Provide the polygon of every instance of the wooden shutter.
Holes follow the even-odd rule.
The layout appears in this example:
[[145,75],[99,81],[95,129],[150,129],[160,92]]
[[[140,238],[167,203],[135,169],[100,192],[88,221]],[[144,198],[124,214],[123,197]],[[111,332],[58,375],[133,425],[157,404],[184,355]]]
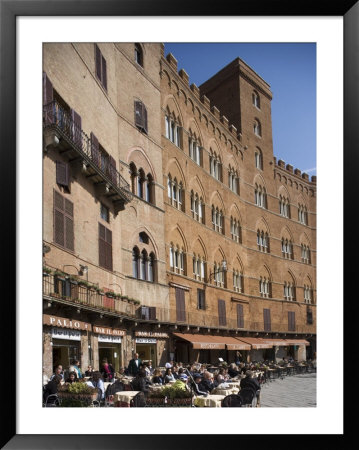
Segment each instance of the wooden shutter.
[[102,55],[102,83],[106,91],[107,91],[107,66],[105,58]]
[[142,122],[143,128],[147,135],[148,130],[147,115],[147,110],[144,104],[142,102]]
[[180,288],[176,288],[175,292],[176,298],[176,313],[177,321],[180,322],[185,322],[186,318],[185,305],[185,292],[184,290]]
[[134,107],[135,121],[135,125],[141,128],[143,128],[143,115],[142,106],[142,102],[138,101],[135,101]]
[[47,105],[49,103],[53,101],[53,88],[52,84],[50,80],[45,72],[43,72],[43,105]]
[[69,186],[69,164],[60,161],[56,161],[56,183],[60,185],[68,188]]
[[74,250],[74,230],[73,207],[73,203],[54,190],[54,242],[72,251]]
[[99,265],[109,270],[112,270],[113,263],[112,260],[112,232],[101,224],[99,222]]
[[95,135],[91,132],[90,136],[91,144],[91,154],[92,160],[96,165],[96,166],[100,167],[100,161],[99,146],[99,142]]
[[288,330],[291,331],[295,331],[295,312],[291,311],[289,311],[288,314]]
[[198,301],[198,309],[200,309],[204,310],[205,308],[205,291],[202,289],[197,289]]
[[240,328],[244,328],[244,320],[243,305],[239,304],[237,304],[237,327]]
[[152,320],[156,320],[156,307],[149,307],[149,319]]
[[264,328],[264,331],[271,331],[271,322],[270,309],[265,308],[266,309],[263,309]]
[[71,129],[72,138],[75,144],[81,149],[82,149],[82,123],[81,116],[73,109],[71,109],[72,126]]
[[108,166],[109,172],[109,176],[112,182],[116,185],[117,185],[117,177],[116,162],[114,158],[110,155],[109,156],[109,168]]
[[101,55],[102,57],[100,50],[96,44],[95,45],[95,66],[96,75],[100,81],[102,81],[101,72]]
[[225,301],[219,299],[218,302],[218,307],[219,325],[221,326],[225,326],[226,324],[226,310]]

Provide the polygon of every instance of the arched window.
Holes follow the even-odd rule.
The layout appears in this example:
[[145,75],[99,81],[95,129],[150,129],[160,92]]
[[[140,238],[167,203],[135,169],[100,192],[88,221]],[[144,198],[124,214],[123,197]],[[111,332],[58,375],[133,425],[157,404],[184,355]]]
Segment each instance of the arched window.
[[233,290],[237,292],[243,292],[243,276],[241,272],[237,270],[234,270],[233,273]]
[[255,184],[255,204],[258,206],[266,209],[267,207],[267,203],[266,192],[265,188],[259,185]]
[[139,255],[140,255],[138,247],[134,247],[132,253],[132,269],[133,277],[135,278],[139,278],[139,259],[140,259]]
[[231,238],[236,242],[241,242],[241,229],[239,221],[231,216]]
[[282,256],[285,258],[290,259],[294,259],[293,246],[291,240],[286,239],[282,238],[281,244],[282,252]]
[[191,131],[190,133],[191,133],[188,139],[189,149],[189,154],[190,158],[194,161],[200,166],[202,166],[202,148],[198,139],[197,139],[195,134],[192,135]]
[[210,156],[209,154],[210,162],[210,174],[216,179],[220,181],[222,181],[222,165],[221,161],[219,157],[216,153],[211,150],[210,151]]
[[167,186],[168,190],[168,195],[171,205],[183,211],[184,211],[184,204],[183,199],[184,191],[183,187],[182,182],[178,182],[176,178],[172,179],[170,173],[168,176]]
[[135,52],[134,57],[135,55],[135,62],[141,66],[142,68],[143,66],[143,52],[141,47],[140,44],[138,44],[136,43],[134,48]]
[[290,218],[290,204],[289,199],[284,197],[285,196],[280,195],[279,198],[279,207],[280,215],[287,218]]
[[259,250],[266,253],[270,253],[269,238],[268,233],[263,231],[264,230],[257,230],[257,245]]
[[177,146],[177,147],[182,148],[182,128],[180,124],[179,120],[173,113],[171,114],[168,112],[165,116],[165,133],[167,139],[168,139]]
[[144,196],[144,189],[145,177],[146,179],[143,169],[139,169],[138,173],[137,182],[137,196],[141,198],[145,197]]
[[310,258],[310,250],[308,246],[303,244],[301,244],[301,256],[302,262],[307,263],[305,264],[309,264],[311,263]]
[[153,183],[153,178],[151,174],[147,174],[147,176],[145,184],[145,198],[147,202],[154,204],[154,200]]
[[151,252],[149,256],[148,265],[148,276],[147,278],[149,282],[154,282],[155,278],[155,256],[153,252]]
[[170,250],[170,270],[177,273],[182,275],[186,275],[185,264],[185,255],[183,249],[179,248],[179,246],[175,246],[171,243]]
[[204,258],[199,255],[194,254],[192,259],[193,261],[193,276],[196,280],[205,281],[206,265]]
[[253,105],[259,109],[260,109],[260,99],[259,94],[255,91],[253,91],[252,96],[252,101]]
[[308,219],[307,210],[306,206],[299,204],[298,207],[298,218],[299,222],[305,225],[309,224],[308,223]]
[[212,226],[214,230],[222,234],[226,233],[225,232],[224,227],[224,216],[222,210],[220,210],[212,205]]
[[150,203],[155,204],[154,199],[154,191],[153,178],[150,173],[146,176],[142,168],[137,169],[135,164],[131,161],[130,166],[131,186],[131,190],[134,194]]
[[253,125],[253,130],[255,135],[259,137],[263,136],[262,135],[262,129],[261,124],[258,119],[255,119]]
[[137,194],[136,193],[137,175],[138,177],[137,169],[134,163],[132,162],[131,162],[129,167],[130,167],[131,186],[131,190],[133,194]]
[[304,285],[304,302],[310,304],[313,302],[312,299],[312,290],[310,286],[305,284]]
[[284,300],[285,299],[288,301],[295,301],[296,299],[295,290],[295,286],[293,282],[289,282],[285,281],[284,284],[284,288],[283,286],[284,292],[283,291],[284,296]]
[[256,148],[255,153],[255,167],[258,169],[263,170],[263,156],[261,150],[258,148]]
[[226,280],[225,271],[224,271],[222,266],[220,263],[214,262],[214,270],[213,281],[216,286],[222,287],[226,287]]
[[230,166],[229,165],[228,177],[228,181],[229,187],[234,193],[239,194],[239,179],[238,174],[236,170]]
[[259,284],[259,288],[260,296],[266,298],[272,297],[271,296],[271,284],[269,280],[265,277],[260,277]]

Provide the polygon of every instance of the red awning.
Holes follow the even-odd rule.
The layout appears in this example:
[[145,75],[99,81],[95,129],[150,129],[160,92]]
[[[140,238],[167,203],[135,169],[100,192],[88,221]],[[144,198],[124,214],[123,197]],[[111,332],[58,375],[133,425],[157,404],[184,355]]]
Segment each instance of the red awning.
[[225,343],[221,337],[217,337],[209,335],[205,335],[178,333],[174,333],[172,334],[191,343],[192,343],[194,349],[226,349]]
[[268,338],[270,339],[263,339],[267,342],[273,345],[274,346],[285,346],[289,345],[287,341],[284,339],[272,339]]
[[236,338],[232,337],[218,337],[218,339],[221,339],[225,343],[227,350],[250,350],[251,348],[252,347],[248,344]]
[[273,346],[274,345],[270,343],[265,340],[260,338],[248,337],[242,337],[240,338],[235,338],[237,339],[251,345],[252,349],[261,349],[272,348]]
[[306,345],[306,346],[310,345],[310,342],[304,339],[285,339],[287,345]]

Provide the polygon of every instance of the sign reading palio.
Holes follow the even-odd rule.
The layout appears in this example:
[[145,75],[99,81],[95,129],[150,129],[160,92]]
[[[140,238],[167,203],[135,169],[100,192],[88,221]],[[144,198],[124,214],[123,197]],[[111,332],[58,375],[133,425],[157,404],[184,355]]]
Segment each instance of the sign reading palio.
[[126,332],[125,330],[115,329],[99,326],[93,325],[93,331],[102,335],[119,336],[123,336],[127,333]]
[[44,314],[43,317],[43,323],[46,325],[63,328],[68,328],[80,330],[86,330],[91,331],[91,324],[90,324],[76,320],[54,316]]
[[141,337],[145,337],[162,338],[166,339],[170,336],[166,333],[162,332],[141,331],[136,331],[135,334],[135,336]]

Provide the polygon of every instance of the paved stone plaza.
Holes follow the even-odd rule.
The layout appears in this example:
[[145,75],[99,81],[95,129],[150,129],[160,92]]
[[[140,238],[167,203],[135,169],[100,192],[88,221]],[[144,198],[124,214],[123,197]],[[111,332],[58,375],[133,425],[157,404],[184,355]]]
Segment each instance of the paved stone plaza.
[[289,376],[286,376],[282,379],[276,379],[263,385],[261,391],[261,407],[316,407],[316,373],[307,373],[305,374],[301,374]]

